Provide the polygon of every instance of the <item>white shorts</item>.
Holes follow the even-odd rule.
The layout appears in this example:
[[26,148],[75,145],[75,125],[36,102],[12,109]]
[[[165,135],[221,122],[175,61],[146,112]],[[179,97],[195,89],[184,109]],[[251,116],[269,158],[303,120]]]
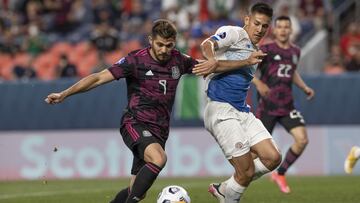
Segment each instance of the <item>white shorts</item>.
[[250,147],[258,143],[263,140],[268,139],[272,139],[272,137],[266,129],[260,120],[255,117],[251,112],[241,112],[236,109],[231,105],[227,103],[212,101],[209,100],[205,108],[204,122],[206,128],[212,135],[218,143],[227,159],[231,159],[233,157],[238,157],[244,155],[250,151]]

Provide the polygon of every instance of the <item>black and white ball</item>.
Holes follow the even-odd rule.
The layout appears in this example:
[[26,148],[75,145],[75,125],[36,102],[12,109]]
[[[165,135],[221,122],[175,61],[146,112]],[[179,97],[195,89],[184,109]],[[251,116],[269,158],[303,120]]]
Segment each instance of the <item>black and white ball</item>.
[[159,194],[157,201],[157,203],[190,203],[191,201],[191,200],[186,190],[180,186],[172,185],[173,186],[168,186],[163,189]]

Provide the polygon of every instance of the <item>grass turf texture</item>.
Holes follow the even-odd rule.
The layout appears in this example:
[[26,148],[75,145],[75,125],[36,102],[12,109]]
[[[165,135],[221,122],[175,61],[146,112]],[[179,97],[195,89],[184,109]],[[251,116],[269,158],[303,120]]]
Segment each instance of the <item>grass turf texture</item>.
[[[127,185],[127,179],[107,180],[50,180],[46,182],[42,180],[36,181],[22,181],[0,182],[0,202],[3,203],[98,203],[108,203],[118,190]],[[330,176],[328,177],[289,177],[288,181],[292,189],[292,193],[287,195],[280,193],[277,187],[265,177],[253,183],[248,189],[242,199],[241,203],[360,203],[360,176]],[[159,178],[148,192],[147,198],[141,202],[146,203],[155,203],[158,194],[163,187],[174,184],[182,186],[187,190],[191,197],[193,203],[216,203],[217,201],[207,193],[207,187],[209,183],[223,180],[225,178]]]

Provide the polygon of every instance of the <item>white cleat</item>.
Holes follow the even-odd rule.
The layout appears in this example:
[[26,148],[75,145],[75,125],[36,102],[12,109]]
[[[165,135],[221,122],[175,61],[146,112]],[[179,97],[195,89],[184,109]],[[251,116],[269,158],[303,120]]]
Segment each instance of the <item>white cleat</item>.
[[356,147],[352,147],[345,161],[344,165],[344,169],[347,174],[351,174],[356,163],[358,159],[359,158],[356,158],[354,154],[355,154]]

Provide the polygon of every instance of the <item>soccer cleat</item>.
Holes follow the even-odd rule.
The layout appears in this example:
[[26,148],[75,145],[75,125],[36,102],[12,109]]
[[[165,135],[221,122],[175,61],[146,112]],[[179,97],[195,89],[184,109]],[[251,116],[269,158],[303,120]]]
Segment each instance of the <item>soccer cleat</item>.
[[225,198],[224,193],[223,195],[220,191],[220,187],[221,183],[212,183],[209,185],[208,192],[210,193],[216,198],[218,199],[219,203],[225,203]]
[[286,194],[287,194],[291,192],[290,188],[287,183],[284,175],[280,175],[276,172],[272,172],[271,175],[271,180],[277,184],[281,192],[282,192]]
[[354,154],[356,149],[356,147],[352,147],[345,161],[344,165],[344,169],[347,174],[351,174],[356,163],[358,159],[359,158],[356,158]]

